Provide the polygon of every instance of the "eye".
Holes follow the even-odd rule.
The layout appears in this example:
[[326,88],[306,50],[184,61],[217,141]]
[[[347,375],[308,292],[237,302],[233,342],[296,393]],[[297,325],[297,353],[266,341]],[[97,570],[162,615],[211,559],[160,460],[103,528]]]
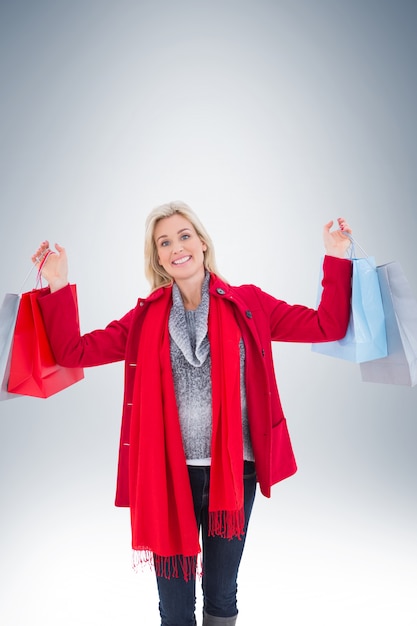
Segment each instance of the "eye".
[[167,247],[165,246],[169,245],[169,240],[163,240],[160,244],[161,247]]
[[190,238],[190,235],[186,233],[185,233],[181,236],[181,240],[185,240]]

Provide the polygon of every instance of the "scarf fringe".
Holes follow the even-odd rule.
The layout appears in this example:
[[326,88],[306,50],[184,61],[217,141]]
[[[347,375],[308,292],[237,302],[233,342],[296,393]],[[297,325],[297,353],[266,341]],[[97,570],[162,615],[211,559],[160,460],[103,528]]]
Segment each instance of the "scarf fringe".
[[244,507],[235,511],[215,511],[209,512],[209,522],[208,535],[212,537],[217,536],[230,540],[234,538],[241,540],[244,533],[244,526],[245,522]]
[[185,555],[163,556],[158,555],[147,549],[141,549],[137,550],[133,549],[133,568],[136,573],[140,569],[143,571],[147,566],[151,570],[155,571],[156,576],[168,579],[183,577],[186,583],[197,577],[201,578],[202,574],[202,568],[201,555],[183,556]]

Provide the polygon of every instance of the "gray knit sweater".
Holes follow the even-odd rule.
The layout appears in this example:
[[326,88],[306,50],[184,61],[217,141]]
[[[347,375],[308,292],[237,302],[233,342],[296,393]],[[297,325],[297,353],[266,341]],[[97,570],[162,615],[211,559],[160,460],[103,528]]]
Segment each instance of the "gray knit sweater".
[[[173,297],[173,304],[170,314],[169,322],[171,362],[184,449],[188,464],[203,465],[210,465],[212,421],[211,388],[211,367],[210,348],[207,330],[207,325],[209,306],[209,273],[206,273],[202,291],[202,300],[197,310],[189,311],[185,309],[179,289],[174,282],[172,293]],[[243,438],[244,444],[244,460],[254,460],[249,430],[246,401],[244,376],[245,362],[245,347],[241,338],[240,347],[241,396]]]

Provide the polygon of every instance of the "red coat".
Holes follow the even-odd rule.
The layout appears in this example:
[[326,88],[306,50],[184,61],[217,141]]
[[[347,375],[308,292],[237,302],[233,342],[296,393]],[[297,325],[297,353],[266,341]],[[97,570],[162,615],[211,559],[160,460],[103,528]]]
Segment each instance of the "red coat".
[[[300,342],[316,342],[340,339],[345,335],[349,319],[351,287],[351,261],[327,256],[324,260],[323,296],[317,310],[298,305],[290,305],[267,294],[254,285],[230,286],[214,277],[210,284],[210,297],[227,298],[235,309],[236,318],[242,333],[246,355],[245,368],[248,417],[258,479],[262,493],[269,498],[272,485],[292,475],[297,469],[284,415],[280,401],[274,371],[271,341]],[[58,363],[70,367],[80,366],[85,367],[125,360],[125,382],[117,483],[116,506],[129,506],[128,467],[130,420],[138,343],[144,316],[152,313],[152,302],[161,296],[162,288],[155,291],[145,299],[139,299],[136,307],[119,320],[111,322],[105,329],[91,332],[80,337],[72,293],[67,286],[53,294],[43,292],[39,300],[51,345]]]

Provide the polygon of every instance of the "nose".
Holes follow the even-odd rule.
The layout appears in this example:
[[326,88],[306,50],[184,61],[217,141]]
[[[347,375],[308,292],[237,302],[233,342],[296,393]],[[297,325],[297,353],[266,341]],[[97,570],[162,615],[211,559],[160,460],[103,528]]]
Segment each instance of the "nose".
[[175,244],[173,252],[175,253],[173,254],[177,254],[183,250],[183,245],[181,241],[180,241],[176,244]]

